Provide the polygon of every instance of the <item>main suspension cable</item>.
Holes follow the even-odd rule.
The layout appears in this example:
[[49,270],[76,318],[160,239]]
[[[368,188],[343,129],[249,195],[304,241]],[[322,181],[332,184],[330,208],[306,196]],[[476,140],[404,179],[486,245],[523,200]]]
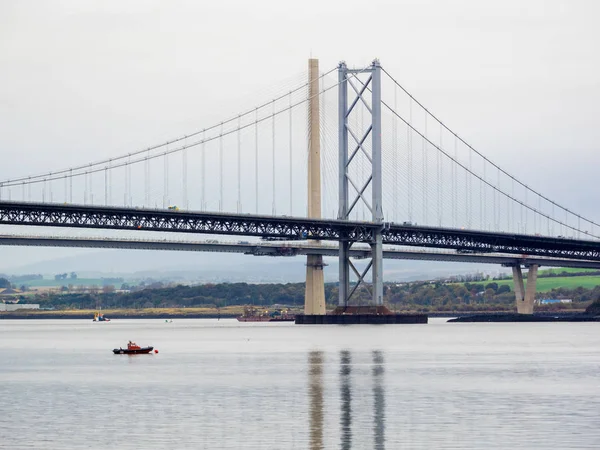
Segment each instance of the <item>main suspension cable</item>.
[[[17,182],[30,182],[40,178],[46,178],[64,174],[69,172],[90,169],[96,166],[118,161],[138,155],[145,152],[149,152],[187,139],[217,128],[251,114],[258,110],[262,109],[288,96],[301,90],[309,85],[309,82],[308,82],[271,100],[228,119],[206,128],[156,145],[115,157],[56,171],[52,171],[36,175],[27,176],[0,181],[0,187],[12,186]],[[321,75],[319,78],[325,77],[337,69],[336,67]],[[95,172],[88,170],[88,174]],[[180,150],[188,147],[183,146]],[[113,167],[120,167],[119,164]]]
[[593,225],[598,225],[597,223],[582,216],[555,202],[539,192],[533,189],[513,176],[481,153],[468,143],[461,137],[446,125],[436,116],[432,113],[410,93],[389,73],[382,67],[381,69],[409,98],[415,102],[429,115],[435,120],[445,129],[457,138],[461,142],[485,161],[494,167],[502,173],[526,189],[537,195],[554,206],[555,206]]

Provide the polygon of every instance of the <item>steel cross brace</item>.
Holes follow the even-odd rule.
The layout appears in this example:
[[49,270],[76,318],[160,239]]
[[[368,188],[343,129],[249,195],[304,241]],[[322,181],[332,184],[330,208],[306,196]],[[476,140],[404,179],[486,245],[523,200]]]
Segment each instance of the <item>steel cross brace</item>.
[[[357,282],[352,289],[348,295],[348,299],[350,299],[354,293],[358,288],[362,284],[364,284],[368,291],[369,290],[364,280],[364,278],[371,268],[374,261],[370,260],[365,268],[362,273],[359,273],[352,261],[349,261],[349,265],[355,274],[357,278]],[[370,292],[372,296],[372,291],[370,291]]]

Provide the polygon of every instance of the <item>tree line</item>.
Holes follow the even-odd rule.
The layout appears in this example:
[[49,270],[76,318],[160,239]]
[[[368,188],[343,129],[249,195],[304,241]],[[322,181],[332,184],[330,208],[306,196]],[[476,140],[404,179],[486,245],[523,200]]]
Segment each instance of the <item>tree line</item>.
[[[300,307],[304,304],[305,283],[267,284],[227,283],[165,287],[157,283],[132,292],[116,292],[112,289],[105,289],[90,293],[73,293],[65,292],[41,293],[21,298],[30,303],[40,303],[41,307],[61,309],[118,309],[209,307],[216,308],[237,305],[250,305],[270,307],[277,305]],[[444,283],[440,281],[429,282],[389,283],[384,284],[384,303],[391,309],[399,311],[421,311],[425,312],[446,311],[493,311],[514,309],[515,299],[509,286],[491,282]],[[573,289],[557,288],[542,294],[538,293],[537,297],[569,298],[573,300],[573,304],[548,305],[542,309],[554,310],[571,308],[600,299],[600,286],[593,289],[577,288]],[[338,283],[326,283],[325,288],[325,297],[329,309],[334,308],[338,302]],[[360,287],[350,301],[354,305],[367,305],[371,302],[369,290]],[[0,287],[10,287],[11,283],[7,280],[0,278]]]

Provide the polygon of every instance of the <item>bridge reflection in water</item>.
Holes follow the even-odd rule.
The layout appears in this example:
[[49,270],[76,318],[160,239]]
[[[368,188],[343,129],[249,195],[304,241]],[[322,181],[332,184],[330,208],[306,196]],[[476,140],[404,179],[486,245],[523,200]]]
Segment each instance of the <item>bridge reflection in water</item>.
[[385,449],[385,394],[383,385],[384,363],[383,353],[380,351],[373,351],[372,355],[373,359],[373,366],[372,370],[373,378],[374,421],[374,449]]
[[[325,356],[323,351],[313,351],[309,353],[308,387],[309,391],[310,449],[315,450],[324,449],[324,408],[325,400],[324,377],[323,373]],[[346,450],[352,449],[353,437],[352,419],[353,415],[352,404],[353,397],[352,380],[352,373],[353,365],[351,351],[341,349],[339,357],[339,372],[340,418],[339,422],[340,430],[340,448]],[[371,353],[372,364],[371,373],[373,384],[372,390],[373,400],[373,440],[369,448],[380,450],[385,449],[385,392],[383,379],[384,375],[384,355],[382,351],[376,350]],[[366,437],[360,428],[357,437],[363,442]]]
[[350,353],[347,349],[340,352],[340,386],[341,408],[341,416],[340,420],[341,432],[341,448],[347,450],[351,448],[352,436],[352,412],[351,403],[352,399],[351,380],[352,362]]
[[313,351],[309,353],[309,381],[310,415],[310,442],[312,450],[316,450],[323,449],[323,395],[323,352],[319,351]]

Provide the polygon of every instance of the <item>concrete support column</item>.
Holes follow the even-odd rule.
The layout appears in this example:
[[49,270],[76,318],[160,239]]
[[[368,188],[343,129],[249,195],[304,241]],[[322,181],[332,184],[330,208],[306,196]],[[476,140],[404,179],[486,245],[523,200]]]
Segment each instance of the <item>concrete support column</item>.
[[524,301],[524,296],[525,290],[524,286],[522,273],[520,265],[512,266],[514,289],[517,306],[517,311],[519,308],[519,303]]
[[[309,106],[308,110],[309,130],[308,180],[308,218],[321,218],[321,172],[320,161],[321,157],[320,150],[320,107],[319,86],[319,68],[318,59],[309,59]],[[324,280],[322,255],[307,255],[305,301],[305,314],[312,315],[322,315],[326,313],[324,291]]]
[[526,289],[525,290],[522,272],[520,266],[512,266],[517,312],[520,314],[533,314],[537,280],[538,265],[533,265],[529,266]]
[[525,295],[523,308],[522,311],[518,311],[519,313],[526,314],[533,314],[537,281],[538,265],[533,264],[529,266]]
[[308,315],[323,315],[326,313],[326,309],[324,293],[324,284],[323,263],[321,255],[307,255],[306,276],[305,303],[304,313]]

